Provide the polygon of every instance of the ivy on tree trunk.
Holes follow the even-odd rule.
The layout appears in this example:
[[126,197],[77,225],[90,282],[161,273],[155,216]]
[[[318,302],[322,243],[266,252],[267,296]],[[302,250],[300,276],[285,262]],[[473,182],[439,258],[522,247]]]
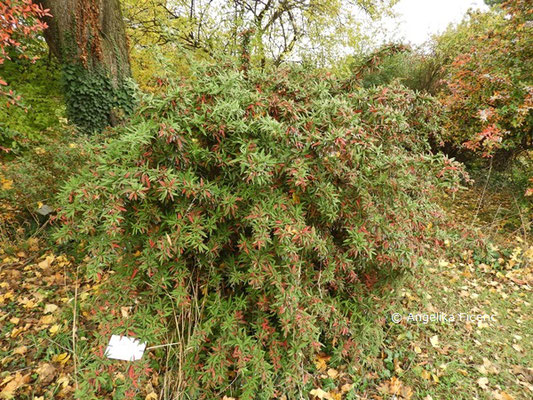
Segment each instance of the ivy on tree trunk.
[[68,116],[82,131],[90,133],[101,130],[108,125],[114,125],[125,115],[132,111],[133,97],[129,80],[131,73],[129,58],[129,47],[119,0],[39,0],[45,8],[49,8],[52,15],[44,20],[50,27],[44,31],[44,37],[51,51],[60,61],[63,66],[63,72]]

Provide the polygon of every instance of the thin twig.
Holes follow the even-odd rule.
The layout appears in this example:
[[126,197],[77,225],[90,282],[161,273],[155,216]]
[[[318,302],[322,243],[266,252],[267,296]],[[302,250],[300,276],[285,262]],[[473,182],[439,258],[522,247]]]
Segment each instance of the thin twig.
[[50,221],[50,219],[46,219],[48,220],[36,230],[30,237],[32,238],[34,237],[48,225]]
[[59,343],[48,337],[43,338],[46,340],[47,340],[52,343],[56,345],[67,352],[72,353],[74,352],[66,347],[65,347]]
[[490,225],[489,229],[492,233],[492,229],[494,225],[494,224],[496,221],[496,219],[502,206],[501,205],[500,203],[498,206],[498,208],[496,212]]
[[14,262],[7,264],[0,264],[3,268],[10,268],[19,265],[19,266],[24,267],[30,263],[38,257],[38,255],[34,255],[24,260],[24,262],[19,262],[21,261]]
[[475,216],[474,217],[472,224],[473,225],[475,221],[476,220],[482,204],[487,187],[491,176],[491,173],[493,164],[493,160],[491,157],[490,163],[489,172],[487,176],[487,180],[486,180],[482,194],[479,201]]
[[177,345],[181,345],[181,343],[177,342],[176,343],[172,343],[159,345],[151,346],[146,348],[146,350],[156,349],[159,348],[172,346]]
[[77,308],[78,286],[78,282],[79,264],[76,269],[75,291],[74,298],[73,324],[72,325],[72,339],[73,355],[74,377],[75,385],[75,389],[78,390],[78,381],[77,358],[76,346],[77,326]]
[[523,216],[521,209],[516,199],[516,197],[513,193],[513,199],[516,207],[518,211],[521,222],[521,226],[523,233],[523,239],[526,244],[527,242],[527,234],[526,223]]

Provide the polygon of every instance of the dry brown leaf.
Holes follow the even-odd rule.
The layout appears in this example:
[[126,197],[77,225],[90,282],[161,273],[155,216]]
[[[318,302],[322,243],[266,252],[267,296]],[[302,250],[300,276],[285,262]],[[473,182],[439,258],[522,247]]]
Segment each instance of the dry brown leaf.
[[124,319],[128,319],[130,315],[129,314],[130,307],[121,307],[120,310],[121,310],[121,314]]
[[310,391],[310,395],[315,397],[321,400],[324,399],[329,400],[333,400],[333,399],[329,392],[327,392],[319,388],[317,388]]
[[39,240],[36,238],[30,238],[27,240],[28,246],[29,244],[29,249],[31,252],[35,252],[39,250]]
[[513,365],[511,369],[512,373],[522,375],[528,383],[533,383],[533,368],[527,368],[517,365]]
[[489,382],[488,378],[484,377],[482,377],[477,380],[477,383],[482,389],[487,390],[488,388],[487,386]]
[[53,261],[54,261],[55,257],[54,255],[49,255],[42,261],[38,263],[38,267],[42,269],[46,269],[49,268]]
[[332,368],[329,368],[327,372],[327,374],[330,378],[334,379],[339,375],[338,371]]
[[494,365],[488,358],[484,357],[483,360],[483,364],[475,368],[483,375],[493,374],[497,374],[500,372],[497,366]]
[[46,314],[55,312],[58,308],[58,306],[54,304],[46,304],[44,308],[44,313]]
[[44,363],[39,366],[36,371],[39,376],[39,381],[40,381],[42,385],[47,385],[53,381],[55,377],[57,371],[55,367],[52,365],[48,363]]
[[16,391],[21,387],[29,382],[31,378],[30,377],[31,374],[21,375],[18,371],[14,378],[10,380],[0,393],[0,399],[13,399]]
[[341,386],[341,391],[342,393],[346,393],[350,391],[353,387],[355,385],[351,384],[348,383]]
[[13,354],[22,355],[26,353],[27,351],[27,347],[25,346],[21,346],[19,347],[18,347],[13,350]]
[[20,304],[22,304],[24,309],[31,309],[36,307],[38,305],[33,300],[29,299],[26,297],[23,298],[18,300]]
[[315,365],[318,371],[325,371],[327,368],[327,363],[330,359],[332,357],[322,354],[318,354],[315,359]]
[[514,400],[514,397],[513,397],[505,392],[503,391],[493,391],[492,394],[495,400]]
[[383,383],[377,388],[381,393],[393,396],[395,396],[399,399],[408,400],[412,398],[413,393],[411,388],[403,384],[401,380],[396,377],[392,377],[390,380]]

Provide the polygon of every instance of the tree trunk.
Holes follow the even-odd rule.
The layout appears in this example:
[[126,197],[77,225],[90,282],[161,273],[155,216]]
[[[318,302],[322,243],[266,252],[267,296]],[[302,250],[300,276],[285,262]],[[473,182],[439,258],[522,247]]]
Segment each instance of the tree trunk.
[[52,17],[45,20],[49,27],[44,33],[44,37],[52,52],[60,61],[63,66],[63,71],[68,115],[83,131],[92,132],[100,130],[131,111],[132,101],[131,87],[128,83],[131,73],[129,59],[129,48],[119,0],[40,0],[39,3],[50,10]]

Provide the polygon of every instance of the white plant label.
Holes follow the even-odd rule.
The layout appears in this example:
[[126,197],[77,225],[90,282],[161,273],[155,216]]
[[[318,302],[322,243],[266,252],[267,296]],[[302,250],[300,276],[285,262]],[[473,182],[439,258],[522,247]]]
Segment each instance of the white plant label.
[[109,343],[106,349],[105,354],[108,358],[129,361],[141,360],[146,347],[146,343],[142,343],[137,339],[131,337],[115,335],[112,335],[110,339]]

